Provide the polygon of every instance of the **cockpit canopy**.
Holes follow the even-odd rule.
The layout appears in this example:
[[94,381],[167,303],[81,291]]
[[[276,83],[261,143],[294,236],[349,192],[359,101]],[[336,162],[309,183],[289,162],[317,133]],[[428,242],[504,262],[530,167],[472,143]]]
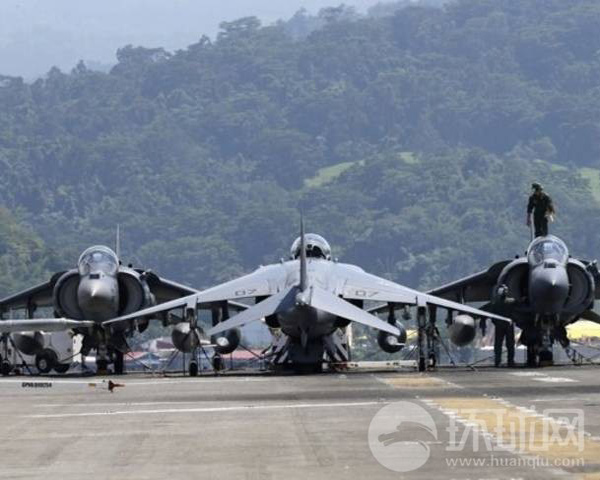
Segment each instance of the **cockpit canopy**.
[[118,268],[118,260],[117,256],[110,248],[103,246],[93,246],[84,251],[80,257],[78,263],[79,274],[83,276],[93,273],[104,273],[108,275],[116,275]]
[[[331,248],[328,242],[320,235],[310,233],[305,235],[306,255],[310,258],[321,258],[329,260],[331,259]],[[293,259],[299,258],[300,254],[301,239],[299,236],[292,245],[290,253]]]
[[550,235],[548,236],[536,238],[529,246],[527,255],[529,264],[535,266],[541,264],[549,260],[553,260],[563,265],[567,263],[569,255],[565,242],[554,236]]

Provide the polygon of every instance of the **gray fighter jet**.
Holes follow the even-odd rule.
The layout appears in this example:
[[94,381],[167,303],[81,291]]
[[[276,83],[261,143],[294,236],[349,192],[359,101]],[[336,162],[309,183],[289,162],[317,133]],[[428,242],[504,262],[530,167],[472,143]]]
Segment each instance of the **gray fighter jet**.
[[[580,319],[585,319],[600,323],[600,317],[593,311],[594,301],[600,293],[596,283],[599,277],[596,263],[574,259],[569,254],[566,244],[560,238],[551,235],[537,238],[529,245],[525,256],[496,263],[486,270],[432,290],[427,293],[458,302],[484,302],[482,309],[510,317],[522,331],[520,342],[527,346],[529,365],[552,363],[552,343],[557,339],[568,351],[569,342],[565,326]],[[451,337],[458,345],[472,341],[474,329],[460,321],[451,331]]]
[[[1,372],[6,375],[12,370],[7,353],[9,341],[24,354],[35,356],[37,369],[44,374],[53,369],[61,373],[69,369],[69,364],[58,364],[55,351],[44,347],[42,332],[69,330],[83,335],[83,355],[93,349],[97,351],[96,362],[99,371],[105,370],[110,360],[114,361],[115,373],[123,373],[123,352],[127,349],[125,337],[135,330],[142,332],[148,327],[148,320],[105,328],[101,323],[119,315],[125,315],[158,304],[195,293],[195,290],[162,278],[151,272],[121,265],[117,256],[110,248],[103,246],[93,246],[82,253],[75,269],[57,273],[47,282],[0,300],[0,332],[4,333],[2,340],[3,346]],[[4,319],[10,311],[25,309],[27,320],[12,320]],[[51,307],[55,318],[34,318],[36,310],[43,307]]]
[[[238,341],[240,335],[237,329],[245,324],[264,318],[269,327],[280,330],[284,334],[285,342],[277,351],[279,358],[295,370],[320,370],[325,356],[332,361],[348,360],[336,339],[339,330],[354,322],[379,330],[378,343],[385,352],[394,353],[403,348],[406,338],[406,331],[393,314],[395,308],[416,306],[421,312],[431,305],[477,316],[507,321],[504,317],[413,290],[365,272],[357,266],[340,263],[332,259],[330,245],[321,237],[314,234],[305,234],[302,226],[300,236],[291,247],[291,260],[262,267],[250,274],[192,295],[106,322],[111,325],[173,309],[183,308],[191,322],[195,322],[197,308],[221,302],[247,298],[254,298],[257,303],[231,318],[222,317],[206,332],[215,344],[229,344],[231,340]],[[391,306],[387,322],[363,310],[365,301],[385,302]]]

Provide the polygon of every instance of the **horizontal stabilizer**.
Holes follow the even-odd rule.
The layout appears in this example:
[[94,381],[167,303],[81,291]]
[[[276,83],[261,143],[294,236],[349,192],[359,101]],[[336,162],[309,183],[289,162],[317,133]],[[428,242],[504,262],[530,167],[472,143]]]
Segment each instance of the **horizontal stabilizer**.
[[235,328],[240,327],[244,325],[263,318],[291,308],[295,305],[296,295],[298,291],[297,287],[290,287],[260,302],[240,313],[223,322],[218,323],[217,325],[207,331],[207,335],[210,336]]
[[398,328],[357,307],[337,296],[321,288],[313,286],[309,292],[309,305],[315,308],[329,313],[348,320],[398,336],[400,332]]
[[61,331],[79,328],[86,328],[95,326],[95,322],[91,321],[86,321],[72,320],[64,318],[52,318],[48,319],[34,319],[12,320],[0,320],[0,332],[6,333],[13,332],[36,331]]

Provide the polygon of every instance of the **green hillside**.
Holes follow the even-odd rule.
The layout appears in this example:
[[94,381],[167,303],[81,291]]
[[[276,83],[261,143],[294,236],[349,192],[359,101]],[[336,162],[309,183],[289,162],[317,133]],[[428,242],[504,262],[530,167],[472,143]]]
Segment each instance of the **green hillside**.
[[[92,71],[82,64],[68,74],[53,68],[44,79],[28,84],[18,78],[0,77],[0,203],[19,220],[26,235],[13,237],[13,247],[33,251],[28,236],[35,239],[36,252],[54,251],[56,265],[75,263],[79,250],[92,243],[113,243],[116,224],[122,225],[124,259],[200,288],[284,256],[298,231],[299,211],[303,209],[309,228],[331,239],[337,257],[414,286],[434,285],[524,250],[528,237],[524,213],[530,181],[544,182],[560,209],[554,232],[564,237],[577,255],[595,257],[600,251],[600,177],[600,90],[600,4],[594,0],[461,0],[440,8],[410,6],[365,18],[340,9],[325,11],[317,20],[301,15],[273,26],[262,26],[254,17],[223,24],[217,40],[203,39],[183,50],[169,53],[163,49],[125,46],[118,52],[118,63],[109,74]],[[17,267],[5,264],[0,272],[0,293],[6,293],[48,270],[43,255],[25,254]]]

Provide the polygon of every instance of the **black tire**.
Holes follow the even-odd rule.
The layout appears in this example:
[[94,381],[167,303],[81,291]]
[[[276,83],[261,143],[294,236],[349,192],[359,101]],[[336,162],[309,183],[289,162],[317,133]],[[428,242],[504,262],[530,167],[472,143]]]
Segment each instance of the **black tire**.
[[2,376],[7,376],[11,373],[12,369],[12,365],[6,360],[5,360],[1,362],[0,367],[0,372]]
[[551,351],[543,351],[539,353],[539,365],[542,366],[549,366],[553,365],[553,352]]
[[323,366],[322,361],[318,363],[303,363],[293,364],[292,370],[297,374],[305,375],[323,373]]
[[426,370],[426,365],[425,358],[419,358],[418,369],[419,372],[425,372]]
[[530,367],[537,367],[537,356],[536,351],[534,346],[527,345],[527,366]]
[[101,360],[97,359],[96,361],[97,373],[99,375],[107,375],[108,361],[103,359]]
[[55,371],[60,374],[65,374],[70,368],[71,364],[66,364],[56,363],[53,368],[54,368]]
[[54,367],[57,362],[57,357],[56,353],[52,350],[48,349],[43,349],[40,353],[36,355],[35,364],[37,369],[41,374],[45,374],[49,373]]
[[114,366],[114,373],[117,375],[123,375],[124,371],[124,355],[121,351],[116,351],[115,353]]
[[198,374],[198,366],[197,362],[190,362],[189,369],[189,373],[190,377],[196,377]]
[[213,356],[213,369],[217,372],[223,369],[223,361],[221,356],[217,354]]

